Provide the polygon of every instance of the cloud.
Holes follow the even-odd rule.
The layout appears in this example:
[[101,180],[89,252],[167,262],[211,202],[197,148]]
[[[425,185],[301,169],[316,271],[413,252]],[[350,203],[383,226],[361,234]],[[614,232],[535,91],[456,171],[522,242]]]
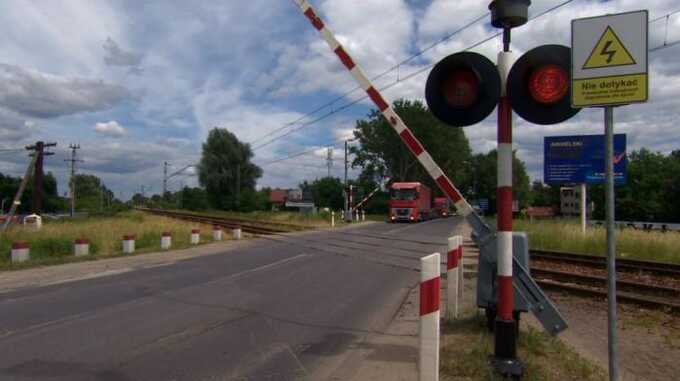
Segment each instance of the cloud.
[[114,66],[119,66],[130,67],[137,66],[141,63],[142,55],[130,51],[126,51],[120,48],[117,42],[110,37],[108,37],[104,43],[103,47],[106,53],[104,61],[107,65]]
[[24,141],[32,135],[35,122],[29,121],[13,112],[0,108],[0,141],[5,145]]
[[0,106],[25,115],[40,118],[50,118],[83,112],[91,112],[109,109],[127,97],[128,93],[124,87],[99,81],[79,78],[71,78],[40,72],[35,70],[7,64],[0,64],[0,81],[4,82],[0,89]]
[[98,133],[109,136],[117,138],[123,137],[127,134],[127,130],[121,126],[118,122],[114,121],[110,121],[108,122],[104,122],[96,123],[94,130]]

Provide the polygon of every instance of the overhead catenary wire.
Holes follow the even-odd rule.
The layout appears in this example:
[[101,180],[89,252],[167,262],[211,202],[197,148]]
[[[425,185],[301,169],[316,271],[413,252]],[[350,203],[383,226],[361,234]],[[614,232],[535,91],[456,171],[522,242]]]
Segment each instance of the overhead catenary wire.
[[[302,124],[295,128],[293,128],[281,135],[273,137],[265,142],[253,147],[253,151],[260,149],[276,141],[302,129],[316,123],[353,106],[368,98],[368,94],[362,94],[362,96],[327,113],[311,121]],[[431,63],[403,77],[398,78],[393,82],[379,88],[380,91],[387,90],[404,81],[411,79],[418,75],[431,69],[437,63]],[[533,16],[529,21],[533,21],[566,5],[576,0],[566,0]],[[483,39],[468,46],[463,51],[471,50],[502,35],[502,32],[496,32]],[[432,49],[437,44],[434,44],[425,49]],[[473,25],[475,21],[474,22],[465,25]],[[445,42],[442,39],[439,43]],[[478,17],[474,20],[482,19]]]
[[[368,95],[362,95],[361,97],[351,101],[340,107],[311,121],[305,123],[287,132],[279,137],[272,138],[265,144],[269,144],[281,138],[289,135],[305,127],[310,126],[339,112],[349,108],[359,103],[368,98]],[[384,86],[379,88],[380,91],[385,91],[397,85],[402,82],[413,78],[431,69],[436,63],[432,63],[425,66]],[[533,16],[529,21],[535,20],[575,1],[576,0],[566,0]],[[502,32],[496,32],[462,50],[465,51],[473,49],[502,35]],[[673,46],[680,45],[680,39],[669,43],[665,43],[659,46],[649,49],[650,54]],[[297,157],[305,153],[294,154],[277,159],[259,165],[263,166]],[[680,9],[669,13],[658,18],[660,19],[680,12]],[[318,150],[318,147],[308,151],[310,152]],[[338,143],[344,140],[339,140]],[[655,21],[653,19],[650,23]]]
[[[489,16],[489,11],[477,17],[450,33],[424,48],[411,55],[394,65],[373,77],[370,79],[373,81],[377,80],[398,69],[403,65],[421,56],[432,49],[441,44],[447,42],[456,35],[471,27],[475,24]],[[252,144],[296,124],[305,119],[328,107],[332,107],[335,103],[345,98],[360,89],[360,86],[357,86],[334,98],[330,101],[303,115],[297,119],[287,123],[278,128],[248,142]],[[259,149],[265,145],[259,143],[253,150]]]

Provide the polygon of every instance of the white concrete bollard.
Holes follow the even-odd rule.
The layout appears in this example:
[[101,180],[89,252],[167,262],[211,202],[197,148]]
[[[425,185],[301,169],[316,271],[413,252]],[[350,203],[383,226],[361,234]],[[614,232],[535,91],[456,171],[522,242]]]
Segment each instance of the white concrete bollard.
[[213,240],[216,241],[221,241],[222,239],[222,230],[220,226],[216,225],[214,225],[213,228]]
[[239,227],[233,228],[232,231],[232,235],[234,240],[240,240],[242,237],[242,231],[240,225]]
[[172,237],[170,232],[163,232],[161,235],[161,249],[164,250],[168,250],[171,248],[172,242]]
[[355,212],[355,219],[358,223],[360,220],[359,212],[358,208]]
[[440,299],[440,253],[435,253],[420,259],[421,268],[420,279],[420,301],[419,340],[419,381],[438,381],[439,371]]
[[335,225],[335,216],[334,211],[331,211],[331,227],[334,227]]
[[74,254],[76,257],[89,255],[89,249],[90,243],[88,239],[76,239],[74,243]]
[[366,218],[366,214],[365,210],[363,210],[361,211],[362,215],[362,222],[364,222]]
[[16,263],[28,261],[30,258],[30,247],[28,242],[20,241],[16,241],[18,242],[13,242],[11,250],[11,262]]
[[192,245],[196,245],[199,244],[200,240],[200,233],[199,229],[192,229],[190,238],[190,242]]
[[459,302],[458,296],[459,278],[459,267],[460,265],[459,260],[460,236],[453,236],[448,238],[447,267],[447,294],[446,317],[447,320],[457,319],[459,312],[458,306]]
[[126,254],[130,254],[134,253],[135,249],[135,240],[136,236],[134,235],[124,235],[122,243],[123,243],[123,253]]

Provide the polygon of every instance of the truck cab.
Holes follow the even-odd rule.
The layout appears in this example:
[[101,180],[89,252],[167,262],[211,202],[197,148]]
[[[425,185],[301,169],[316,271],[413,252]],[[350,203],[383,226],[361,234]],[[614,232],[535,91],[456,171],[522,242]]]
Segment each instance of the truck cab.
[[417,222],[432,218],[431,197],[430,189],[426,186],[418,182],[394,182],[390,188],[389,215],[389,221],[392,222],[404,221],[409,222]]

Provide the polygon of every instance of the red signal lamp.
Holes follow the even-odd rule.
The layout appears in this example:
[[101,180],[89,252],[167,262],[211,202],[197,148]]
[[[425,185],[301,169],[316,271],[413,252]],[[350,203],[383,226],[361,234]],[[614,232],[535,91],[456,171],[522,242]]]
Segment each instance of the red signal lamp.
[[566,71],[557,65],[549,64],[536,69],[532,72],[529,78],[529,91],[531,95],[537,102],[545,104],[552,104],[557,102],[569,93],[569,77]]
[[460,52],[448,56],[437,63],[429,74],[426,84],[425,97],[429,108],[433,115],[446,124],[457,127],[469,126],[480,122],[494,110],[500,96],[500,76],[495,64],[481,54],[470,52]]
[[544,125],[560,123],[576,115],[581,109],[571,107],[570,96],[571,51],[569,47],[558,45],[543,45],[530,50],[517,60],[509,72],[507,91],[513,110],[522,118],[532,123]]
[[444,96],[451,107],[458,108],[463,108],[471,106],[477,100],[479,93],[479,80],[474,72],[464,67],[463,69],[454,71],[445,81],[442,87],[442,91]]

